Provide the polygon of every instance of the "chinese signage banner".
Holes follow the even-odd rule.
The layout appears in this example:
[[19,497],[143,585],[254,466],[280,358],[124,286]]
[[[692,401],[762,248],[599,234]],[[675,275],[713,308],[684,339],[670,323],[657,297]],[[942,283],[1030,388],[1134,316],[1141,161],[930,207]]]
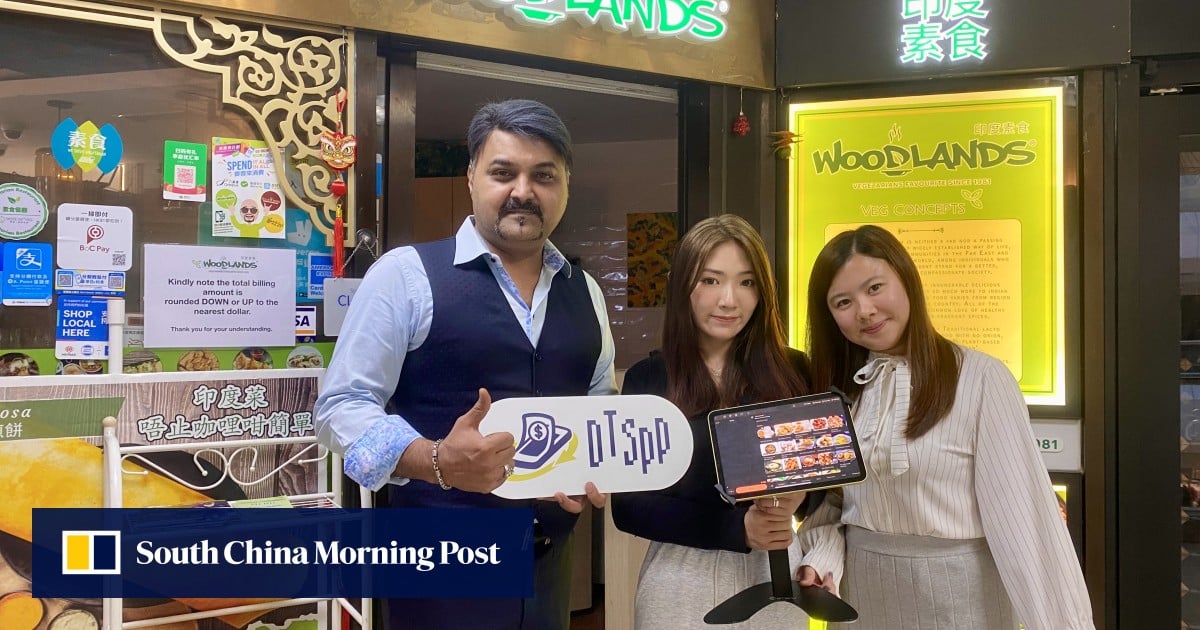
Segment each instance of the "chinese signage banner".
[[955,62],[971,58],[982,60],[987,57],[987,46],[986,37],[989,32],[987,19],[990,12],[985,6],[985,0],[899,0],[901,15],[903,22],[901,38],[903,47],[900,59],[902,63]]
[[864,224],[876,224],[896,234],[918,264],[935,327],[952,341],[998,357],[1015,374],[1029,404],[1061,405],[1065,401],[1062,130],[1061,88],[1030,89],[798,104],[789,108],[789,129],[803,138],[789,165],[789,201],[790,337],[794,345],[803,345],[807,334],[806,294],[809,275],[818,252],[834,235]]
[[285,239],[285,214],[281,189],[270,149],[264,141],[214,137],[212,149],[214,204],[212,215],[212,236]]
[[[183,374],[131,377],[109,375],[0,380],[0,487],[7,489],[0,509],[0,569],[13,593],[33,591],[33,514],[36,508],[95,508],[103,505],[104,454],[99,438],[104,416],[116,417],[116,438],[122,445],[153,446],[161,450],[128,456],[121,462],[124,508],[194,506],[308,495],[325,490],[326,462],[314,444],[295,441],[313,436],[312,413],[318,389],[317,374],[281,373],[209,378]],[[231,600],[191,598],[125,599],[125,619],[169,616],[260,602],[243,597]],[[262,622],[281,629],[298,616],[316,620],[313,605],[270,611],[231,612],[197,626],[200,630],[251,628]],[[100,599],[44,596],[38,600],[44,621],[74,615],[73,627],[98,627]],[[288,438],[277,443],[221,448],[229,440]],[[314,621],[307,628],[326,627]],[[47,628],[45,623],[23,626]]]

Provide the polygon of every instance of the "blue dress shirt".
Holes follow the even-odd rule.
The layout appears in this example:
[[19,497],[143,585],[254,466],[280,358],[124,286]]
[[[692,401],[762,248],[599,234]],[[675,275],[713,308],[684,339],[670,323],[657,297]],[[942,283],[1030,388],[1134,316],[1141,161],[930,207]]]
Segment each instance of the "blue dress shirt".
[[[315,425],[319,441],[344,456],[344,473],[362,486],[377,491],[389,482],[403,484],[407,479],[392,476],[400,457],[412,442],[421,437],[403,417],[385,412],[385,405],[394,393],[407,353],[420,347],[430,331],[434,307],[429,281],[420,257],[413,247],[401,247],[384,254],[370,269],[353,297],[315,406]],[[513,313],[533,345],[537,345],[546,316],[547,298],[554,276],[560,272],[570,275],[571,268],[554,245],[547,241],[543,251],[543,268],[529,306],[497,257],[489,251],[474,225],[473,217],[468,217],[455,235],[455,266],[483,256],[505,295]],[[591,395],[616,394],[613,365],[615,352],[603,294],[594,279],[584,274],[600,326],[602,347],[589,389]]]

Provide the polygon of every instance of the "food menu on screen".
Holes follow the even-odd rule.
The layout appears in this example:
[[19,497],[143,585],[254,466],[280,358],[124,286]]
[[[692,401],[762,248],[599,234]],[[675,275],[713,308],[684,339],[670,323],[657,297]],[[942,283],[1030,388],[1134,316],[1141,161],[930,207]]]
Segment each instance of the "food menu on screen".
[[763,468],[768,488],[796,485],[797,480],[818,478],[830,475],[841,476],[850,476],[858,474],[859,466],[845,417],[841,415],[831,415],[808,419],[782,421],[768,414],[754,416],[757,427],[758,447],[762,456]]

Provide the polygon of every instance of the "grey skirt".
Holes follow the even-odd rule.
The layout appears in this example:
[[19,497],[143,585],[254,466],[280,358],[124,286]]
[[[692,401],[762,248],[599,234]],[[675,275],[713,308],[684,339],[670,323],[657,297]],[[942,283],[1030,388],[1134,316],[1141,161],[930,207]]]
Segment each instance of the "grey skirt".
[[853,526],[846,526],[846,561],[840,596],[857,609],[861,618],[854,624],[830,624],[830,629],[861,630],[935,629],[940,630],[1013,630],[1018,627],[1013,608],[985,539],[958,540],[878,533]]
[[[797,606],[779,601],[768,605],[744,623],[718,626],[705,624],[702,619],[711,609],[744,589],[770,580],[768,554],[762,550],[748,553],[699,549],[660,542],[651,542],[639,578],[635,602],[635,630],[805,630],[809,625],[807,616]],[[798,541],[795,551],[799,557]]]

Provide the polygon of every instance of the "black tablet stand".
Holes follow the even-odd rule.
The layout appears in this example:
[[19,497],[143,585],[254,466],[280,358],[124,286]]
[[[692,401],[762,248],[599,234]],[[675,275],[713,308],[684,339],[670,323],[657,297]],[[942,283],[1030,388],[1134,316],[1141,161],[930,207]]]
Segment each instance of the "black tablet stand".
[[[821,586],[803,586],[792,579],[789,564],[788,550],[768,551],[771,581],[751,586],[721,603],[708,612],[702,620],[707,624],[732,624],[746,621],[763,608],[777,602],[786,602],[801,608],[810,618],[822,621],[849,622],[858,619],[857,610]],[[732,502],[732,498],[718,484],[718,489],[726,500]]]
[[703,619],[706,624],[730,624],[746,621],[764,607],[777,602],[791,603],[805,611],[810,618],[822,621],[846,622],[857,620],[858,614],[854,608],[820,586],[803,586],[791,579],[787,549],[769,551],[771,582],[759,584],[748,588],[726,600],[708,612]]

